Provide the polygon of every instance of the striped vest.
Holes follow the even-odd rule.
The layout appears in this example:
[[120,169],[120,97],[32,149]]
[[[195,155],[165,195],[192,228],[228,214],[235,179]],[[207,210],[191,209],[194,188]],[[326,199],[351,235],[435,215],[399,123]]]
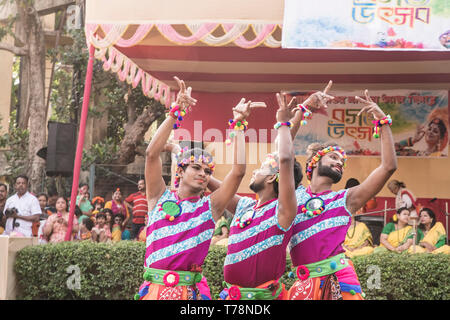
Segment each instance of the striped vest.
[[211,205],[209,196],[202,198],[196,202],[183,201],[180,205],[183,212],[174,221],[170,221],[164,218],[157,205],[168,200],[177,201],[175,194],[166,190],[157,203],[154,208],[149,214],[149,221],[147,229],[146,243],[145,266],[157,269],[170,270],[189,271],[193,265],[201,266],[208,252],[215,225],[211,211]]
[[278,199],[256,210],[255,216],[249,225],[243,228],[240,227],[237,220],[250,210],[252,210],[257,202],[253,199],[248,197],[242,197],[238,203],[231,226],[228,242],[228,252],[225,260],[224,273],[224,277],[225,281],[231,284],[246,287],[256,287],[268,281],[277,279],[281,277],[285,271],[286,251],[292,228],[285,230],[278,224]]
[[320,261],[343,252],[342,244],[344,243],[346,234],[351,222],[351,214],[346,207],[347,189],[320,195],[325,204],[325,209],[320,215],[311,217],[300,211],[300,208],[311,196],[303,186],[299,186],[296,191],[296,195],[298,207],[297,215],[294,221],[292,237],[289,246],[290,253],[293,265],[296,266],[308,264]]

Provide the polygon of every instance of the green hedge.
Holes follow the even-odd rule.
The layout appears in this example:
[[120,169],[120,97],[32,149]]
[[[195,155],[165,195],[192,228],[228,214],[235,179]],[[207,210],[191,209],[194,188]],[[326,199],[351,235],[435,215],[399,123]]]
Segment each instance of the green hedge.
[[[103,299],[111,300],[124,299],[132,299],[142,281],[145,247],[144,243],[132,241],[122,241],[115,244],[103,244],[88,242],[71,242],[27,247],[17,253],[15,268],[19,289],[18,299],[49,299],[53,300],[74,299],[88,300]],[[354,258],[354,265],[367,299],[387,299],[391,300],[406,299],[425,299],[450,300],[450,256],[425,254],[410,255],[404,254],[384,253]],[[213,246],[206,259],[203,270],[213,295],[218,294],[222,288],[223,276],[223,265],[227,249],[220,246]],[[291,263],[288,258],[285,274],[282,279],[288,289],[294,281],[289,275]],[[72,286],[77,283],[72,281],[76,271],[70,266],[77,266],[80,277],[80,288],[69,289],[68,281]],[[377,276],[373,272],[380,270],[379,283],[372,281]]]

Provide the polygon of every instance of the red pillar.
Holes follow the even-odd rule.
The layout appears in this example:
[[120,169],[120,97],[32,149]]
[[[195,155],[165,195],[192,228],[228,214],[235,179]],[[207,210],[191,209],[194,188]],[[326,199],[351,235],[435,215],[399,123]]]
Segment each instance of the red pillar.
[[73,227],[73,218],[75,211],[76,199],[78,192],[79,178],[81,167],[85,134],[86,125],[91,89],[95,48],[92,44],[89,47],[89,58],[87,67],[84,91],[83,102],[81,114],[80,125],[78,136],[76,153],[75,157],[73,173],[73,181],[71,194],[68,227],[67,232],[65,238],[65,242],[70,240]]

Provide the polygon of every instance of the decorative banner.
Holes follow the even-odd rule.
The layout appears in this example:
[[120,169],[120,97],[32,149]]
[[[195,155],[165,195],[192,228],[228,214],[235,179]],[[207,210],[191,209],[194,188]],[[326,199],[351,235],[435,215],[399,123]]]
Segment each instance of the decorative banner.
[[282,41],[282,47],[289,48],[369,49],[382,50],[432,50],[437,51],[450,49],[450,7],[449,0],[298,0],[285,0],[285,8]]
[[[383,90],[385,91],[370,91],[369,94],[385,113],[391,115],[393,121],[392,130],[398,156],[435,157],[448,156],[448,146],[449,142],[448,135],[449,130],[448,91]],[[357,116],[363,105],[356,100],[355,95],[364,98],[363,91],[351,91],[347,92],[332,92],[335,98],[333,102],[328,103],[328,108],[315,112],[313,117],[306,125],[301,127],[294,141],[296,155],[306,155],[307,146],[315,141],[323,143],[333,141],[345,149],[348,155],[367,156],[375,156],[380,155],[381,145],[380,140],[373,137],[373,125],[371,116],[366,113]],[[299,104],[310,95],[306,93],[293,92],[289,93],[296,96]]]

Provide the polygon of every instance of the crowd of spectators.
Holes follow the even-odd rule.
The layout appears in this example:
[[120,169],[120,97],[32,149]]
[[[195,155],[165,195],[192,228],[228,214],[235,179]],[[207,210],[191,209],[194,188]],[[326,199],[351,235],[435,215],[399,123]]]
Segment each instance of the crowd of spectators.
[[[446,231],[443,225],[437,220],[434,212],[429,208],[421,206],[413,195],[402,182],[392,180],[388,185],[389,190],[396,196],[396,213],[381,231],[379,247],[374,244],[371,232],[363,222],[358,221],[358,215],[366,213],[374,206],[368,204],[353,217],[351,226],[348,230],[344,246],[347,256],[351,257],[375,253],[383,251],[410,252],[450,253],[450,248],[446,243]],[[148,210],[145,189],[145,182],[142,178],[137,184],[137,191],[124,199],[121,188],[114,189],[110,202],[99,196],[90,197],[88,184],[82,182],[79,186],[69,240],[74,241],[115,242],[126,240],[146,241],[147,214]],[[40,243],[55,243],[65,241],[68,235],[70,202],[67,198],[54,194],[41,193],[34,195],[28,191],[28,178],[23,174],[16,178],[14,186],[15,193],[8,198],[8,186],[0,182],[0,234],[18,237],[38,237]],[[217,224],[211,244],[227,246],[232,217],[228,212]],[[355,179],[349,179],[346,188],[350,188],[360,183]],[[411,227],[411,219],[415,216],[417,228]]]
[[124,199],[121,190],[117,187],[112,193],[112,199],[107,201],[102,197],[96,196],[91,199],[89,192],[89,185],[83,182],[79,186],[74,213],[71,223],[71,233],[68,237],[70,213],[69,214],[70,200],[61,195],[41,193],[34,195],[28,191],[28,178],[22,174],[16,178],[14,186],[15,193],[7,199],[8,188],[6,184],[0,183],[0,234],[18,237],[37,237],[40,243],[58,243],[66,240],[77,241],[114,242],[129,240],[145,241],[145,223],[148,209],[145,192],[145,183],[143,179],[138,181],[138,190]]

